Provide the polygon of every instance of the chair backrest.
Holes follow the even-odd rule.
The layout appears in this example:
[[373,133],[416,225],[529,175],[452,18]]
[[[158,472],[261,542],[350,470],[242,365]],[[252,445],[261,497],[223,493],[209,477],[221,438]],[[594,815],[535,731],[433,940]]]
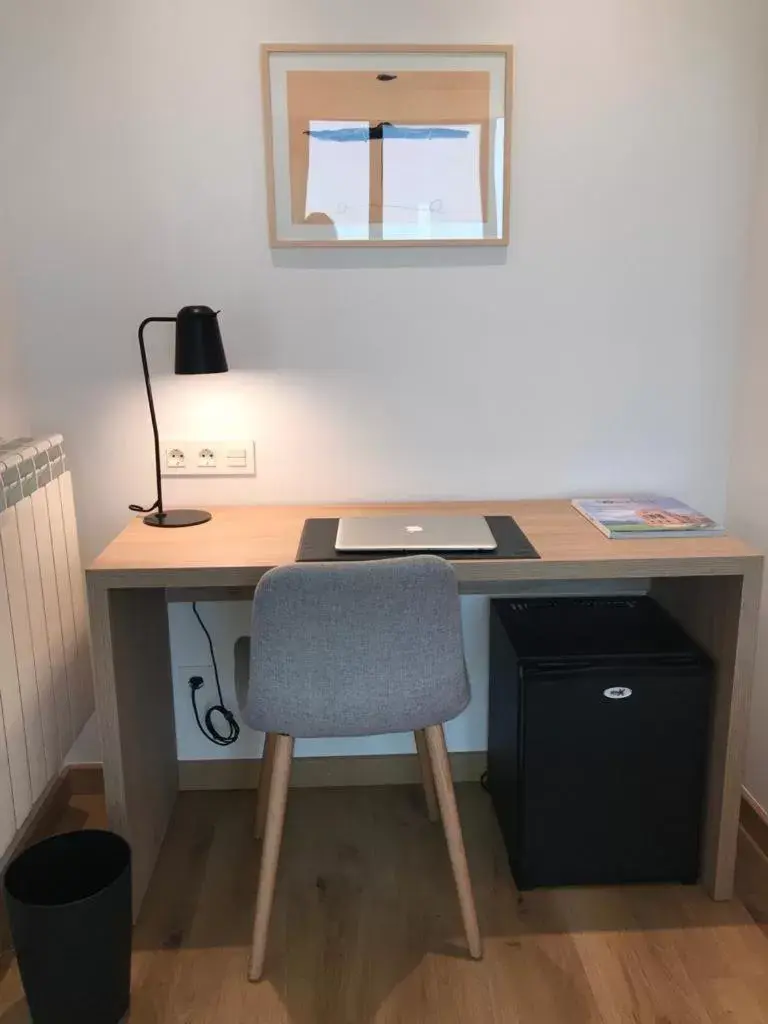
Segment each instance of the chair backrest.
[[253,601],[249,686],[242,707],[243,717],[255,729],[301,737],[363,735],[416,730],[454,718],[469,702],[469,688],[465,667],[457,583],[452,567],[444,560],[431,554],[364,562],[292,564],[269,571],[259,583]]

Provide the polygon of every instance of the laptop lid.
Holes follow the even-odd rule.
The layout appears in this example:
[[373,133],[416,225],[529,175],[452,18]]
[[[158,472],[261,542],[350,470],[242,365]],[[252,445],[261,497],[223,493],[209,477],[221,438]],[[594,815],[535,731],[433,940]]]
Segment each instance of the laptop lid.
[[497,543],[484,517],[480,516],[455,516],[451,515],[425,516],[415,513],[408,515],[398,515],[363,517],[342,517],[339,522],[335,546],[336,550],[352,552],[365,551],[491,551],[497,549]]

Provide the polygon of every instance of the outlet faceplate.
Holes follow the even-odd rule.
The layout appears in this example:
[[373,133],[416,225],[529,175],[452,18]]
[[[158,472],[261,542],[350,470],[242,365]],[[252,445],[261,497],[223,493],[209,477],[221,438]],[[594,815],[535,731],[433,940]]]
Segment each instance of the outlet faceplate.
[[205,706],[206,700],[209,704],[212,698],[216,698],[215,681],[214,671],[212,665],[205,665],[203,666],[179,666],[178,671],[179,680],[183,685],[185,689],[189,690],[189,680],[193,677],[199,676],[203,679],[204,684],[200,691],[202,695],[200,703]]
[[161,442],[161,474],[166,477],[191,476],[255,476],[255,448],[253,440],[165,440]]

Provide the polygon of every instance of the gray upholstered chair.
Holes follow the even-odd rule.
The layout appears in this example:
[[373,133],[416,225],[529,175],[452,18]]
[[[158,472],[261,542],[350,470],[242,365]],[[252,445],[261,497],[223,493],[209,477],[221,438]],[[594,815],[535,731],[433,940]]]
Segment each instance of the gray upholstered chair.
[[243,718],[253,728],[266,733],[256,815],[256,834],[263,839],[249,978],[256,981],[262,974],[295,737],[339,737],[414,731],[421,767],[428,812],[433,821],[441,813],[470,956],[480,959],[482,948],[442,725],[460,713],[470,700],[464,657],[457,583],[450,564],[435,556],[423,555],[380,561],[332,564],[295,564],[271,570],[260,581],[253,600],[252,639],[242,638],[236,644],[236,685]]

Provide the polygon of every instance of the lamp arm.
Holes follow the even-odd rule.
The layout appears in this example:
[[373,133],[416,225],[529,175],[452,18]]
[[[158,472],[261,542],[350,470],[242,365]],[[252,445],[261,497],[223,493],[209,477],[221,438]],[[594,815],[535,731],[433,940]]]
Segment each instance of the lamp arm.
[[142,321],[138,330],[138,339],[153,433],[154,445],[157,496],[156,502],[149,509],[134,505],[129,506],[132,511],[143,512],[150,512],[157,508],[157,514],[161,517],[165,514],[163,506],[161,470],[159,435],[144,339],[144,329],[149,323],[160,322],[175,322],[177,317],[149,317]]

